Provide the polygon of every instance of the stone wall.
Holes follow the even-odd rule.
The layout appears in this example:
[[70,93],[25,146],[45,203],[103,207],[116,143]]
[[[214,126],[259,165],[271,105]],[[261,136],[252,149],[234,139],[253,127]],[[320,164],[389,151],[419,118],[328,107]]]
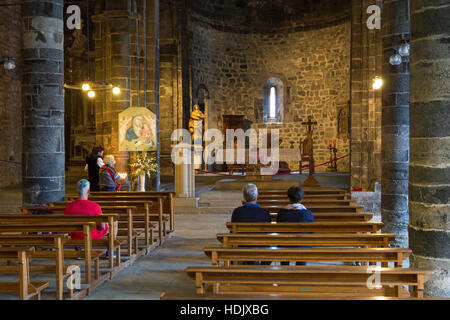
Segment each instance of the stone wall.
[[[2,63],[0,66],[0,161],[0,187],[21,183],[21,168],[20,164],[7,163],[2,161],[21,162],[22,142],[22,132],[21,128],[22,118],[22,100],[21,96],[22,78],[21,54],[22,42],[22,36],[21,13],[20,6],[8,6],[4,7],[0,7],[0,55],[14,58],[16,65],[16,69],[12,70],[5,70]],[[5,3],[13,3],[16,1],[10,0]]]
[[[222,115],[244,115],[254,129],[271,128],[280,129],[280,135],[283,140],[281,148],[299,148],[300,141],[306,137],[307,128],[301,124],[310,114],[318,124],[314,129],[314,148],[316,163],[321,163],[329,160],[328,140],[337,141],[338,156],[349,154],[349,144],[348,135],[338,134],[338,114],[341,109],[347,110],[350,97],[350,19],[344,19],[326,27],[310,28],[297,32],[276,34],[223,32],[197,23],[194,15],[193,28],[193,101],[196,102],[195,94],[199,86],[204,85],[209,92],[208,127],[222,129]],[[263,87],[269,77],[277,77],[283,81],[284,93],[283,124],[265,125],[263,119]],[[338,163],[338,171],[349,172],[348,159]],[[298,163],[289,163],[291,169],[298,170]],[[316,170],[325,172],[325,166]]]

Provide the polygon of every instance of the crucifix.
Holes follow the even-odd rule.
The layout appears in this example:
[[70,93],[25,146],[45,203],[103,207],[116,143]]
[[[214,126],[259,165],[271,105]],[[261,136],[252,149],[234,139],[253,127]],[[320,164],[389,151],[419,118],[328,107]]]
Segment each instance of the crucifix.
[[313,151],[313,143],[312,134],[313,136],[312,126],[319,124],[315,121],[312,121],[312,116],[308,116],[308,122],[302,122],[302,124],[308,126],[308,130],[306,139],[301,142],[301,156],[299,166],[299,170],[302,174],[303,166],[303,161],[308,163],[307,167],[309,168],[309,175],[307,179],[304,183],[305,186],[318,186],[318,182],[314,179],[313,175],[315,170],[315,165]]
[[312,121],[312,116],[308,116],[308,122],[302,122],[303,125],[308,125],[308,135],[312,134],[312,125],[316,125],[319,124],[315,121]]

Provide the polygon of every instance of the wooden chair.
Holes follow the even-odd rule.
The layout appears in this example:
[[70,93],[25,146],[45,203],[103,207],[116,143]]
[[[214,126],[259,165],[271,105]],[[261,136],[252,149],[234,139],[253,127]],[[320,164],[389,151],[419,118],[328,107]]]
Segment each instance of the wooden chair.
[[[195,281],[197,294],[205,294],[209,289],[214,294],[247,294],[251,295],[272,294],[318,296],[330,295],[335,296],[379,296],[408,297],[409,293],[402,287],[407,285],[413,287],[413,297],[423,298],[424,283],[432,276],[432,270],[423,270],[396,268],[380,268],[333,266],[287,266],[282,268],[278,267],[256,266],[231,266],[227,268],[212,267],[187,267],[186,272]],[[376,271],[378,275],[379,282],[374,285],[371,279]],[[369,285],[373,285],[372,289]]]

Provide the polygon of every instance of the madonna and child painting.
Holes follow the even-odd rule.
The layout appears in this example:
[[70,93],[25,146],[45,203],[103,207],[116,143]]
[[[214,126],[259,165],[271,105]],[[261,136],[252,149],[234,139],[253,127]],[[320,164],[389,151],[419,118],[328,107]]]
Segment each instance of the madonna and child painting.
[[119,114],[119,151],[156,151],[156,115],[146,108],[131,107]]

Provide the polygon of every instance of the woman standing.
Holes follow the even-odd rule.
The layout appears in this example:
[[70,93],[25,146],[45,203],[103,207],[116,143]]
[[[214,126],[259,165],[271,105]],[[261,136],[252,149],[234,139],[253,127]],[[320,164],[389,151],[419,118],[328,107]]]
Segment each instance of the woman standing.
[[100,170],[100,177],[99,181],[100,191],[120,191],[120,186],[119,182],[121,178],[117,172],[114,167],[115,159],[113,155],[107,155],[104,160],[105,164]]
[[85,171],[87,171],[89,176],[90,188],[91,191],[99,191],[99,172],[100,168],[104,166],[103,158],[104,150],[102,146],[97,146],[92,149],[92,154],[86,158],[86,162]]

